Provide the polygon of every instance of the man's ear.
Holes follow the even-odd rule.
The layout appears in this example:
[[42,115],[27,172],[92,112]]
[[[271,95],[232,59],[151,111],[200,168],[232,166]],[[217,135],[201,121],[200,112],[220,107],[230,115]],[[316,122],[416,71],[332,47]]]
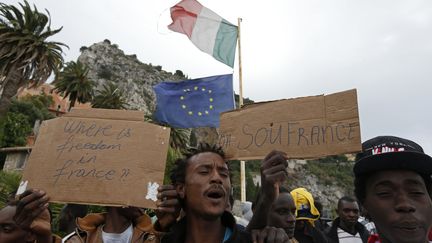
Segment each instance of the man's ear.
[[178,183],[177,182],[176,187],[177,195],[178,193],[180,199],[184,199],[185,197],[185,188],[184,183]]

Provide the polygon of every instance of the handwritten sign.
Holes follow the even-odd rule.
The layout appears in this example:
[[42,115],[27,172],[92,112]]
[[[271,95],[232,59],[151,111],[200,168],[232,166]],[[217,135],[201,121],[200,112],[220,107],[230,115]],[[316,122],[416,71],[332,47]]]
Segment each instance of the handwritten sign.
[[45,190],[50,197],[52,201],[108,205],[131,206],[155,208],[154,195],[157,188],[163,181],[170,129],[144,122],[144,112],[96,109],[85,109],[75,110],[63,117],[45,121],[42,123],[38,137],[24,172],[23,181],[28,181],[28,187]]
[[241,109],[221,114],[221,120],[219,140],[219,145],[225,149],[228,158],[245,160],[252,159],[261,159],[272,150],[278,150],[285,151],[290,158],[313,158],[344,153],[356,152],[361,150],[361,140],[356,89],[334,94],[258,103],[247,106]]

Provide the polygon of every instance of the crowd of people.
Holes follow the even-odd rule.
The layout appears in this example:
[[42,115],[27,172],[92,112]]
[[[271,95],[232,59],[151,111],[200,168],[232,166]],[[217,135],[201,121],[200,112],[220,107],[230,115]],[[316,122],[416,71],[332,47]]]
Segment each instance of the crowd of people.
[[334,243],[426,243],[431,242],[432,218],[432,158],[416,143],[406,139],[390,136],[380,136],[362,143],[362,151],[357,155],[353,171],[354,175],[354,197],[346,196],[339,199],[336,210],[338,217],[329,224],[320,220],[320,213],[315,204],[313,195],[305,188],[288,189],[287,156],[284,152],[272,151],[262,160],[261,171],[261,188],[252,207],[253,214],[248,223],[243,225],[232,214],[233,200],[232,196],[230,172],[223,150],[219,147],[203,144],[189,151],[182,159],[177,160],[170,174],[171,184],[159,186],[155,221],[142,209],[133,207],[106,207],[106,212],[98,214],[86,214],[86,206],[69,204],[62,211],[59,226],[66,234],[62,239],[52,233],[51,217],[48,209],[50,196],[38,189],[30,189],[9,202],[0,212],[0,243],[19,242],[34,242],[41,243],[62,242],[71,243],[80,242],[127,243],[131,242],[194,243],[202,242],[215,243],[248,242]]

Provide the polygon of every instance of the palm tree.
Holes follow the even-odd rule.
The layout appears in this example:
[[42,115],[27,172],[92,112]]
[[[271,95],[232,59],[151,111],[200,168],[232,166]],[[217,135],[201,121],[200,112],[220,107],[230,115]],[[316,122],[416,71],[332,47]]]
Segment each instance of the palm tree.
[[78,61],[78,62],[71,61],[67,63],[63,70],[58,73],[56,79],[53,83],[55,87],[54,90],[64,97],[69,97],[70,104],[69,111],[75,105],[76,101],[81,103],[85,103],[91,101],[93,97],[93,91],[95,86],[95,82],[88,78],[88,69],[85,65]]
[[125,96],[123,90],[118,88],[114,83],[110,82],[108,84],[104,84],[102,90],[99,90],[95,92],[97,93],[92,102],[92,107],[94,108],[117,109],[125,109],[127,108],[127,104]]
[[50,15],[46,9],[47,14],[38,11],[36,6],[31,7],[27,1],[19,4],[22,10],[12,5],[8,5],[4,3],[0,3],[0,117],[4,116],[10,105],[12,97],[16,95],[18,89],[26,84],[37,85],[45,82],[50,75],[58,70],[63,65],[62,47],[68,47],[63,43],[47,41],[48,38],[60,32],[62,28],[52,30],[50,26]]

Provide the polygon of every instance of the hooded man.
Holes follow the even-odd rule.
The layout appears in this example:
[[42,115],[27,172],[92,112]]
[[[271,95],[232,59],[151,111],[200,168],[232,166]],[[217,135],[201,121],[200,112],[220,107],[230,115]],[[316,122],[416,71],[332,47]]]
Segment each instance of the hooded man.
[[314,226],[314,223],[320,216],[318,209],[314,206],[314,200],[312,194],[304,188],[297,188],[291,191],[292,196],[296,205],[297,211],[294,238],[302,243],[317,243],[328,242],[324,234]]

